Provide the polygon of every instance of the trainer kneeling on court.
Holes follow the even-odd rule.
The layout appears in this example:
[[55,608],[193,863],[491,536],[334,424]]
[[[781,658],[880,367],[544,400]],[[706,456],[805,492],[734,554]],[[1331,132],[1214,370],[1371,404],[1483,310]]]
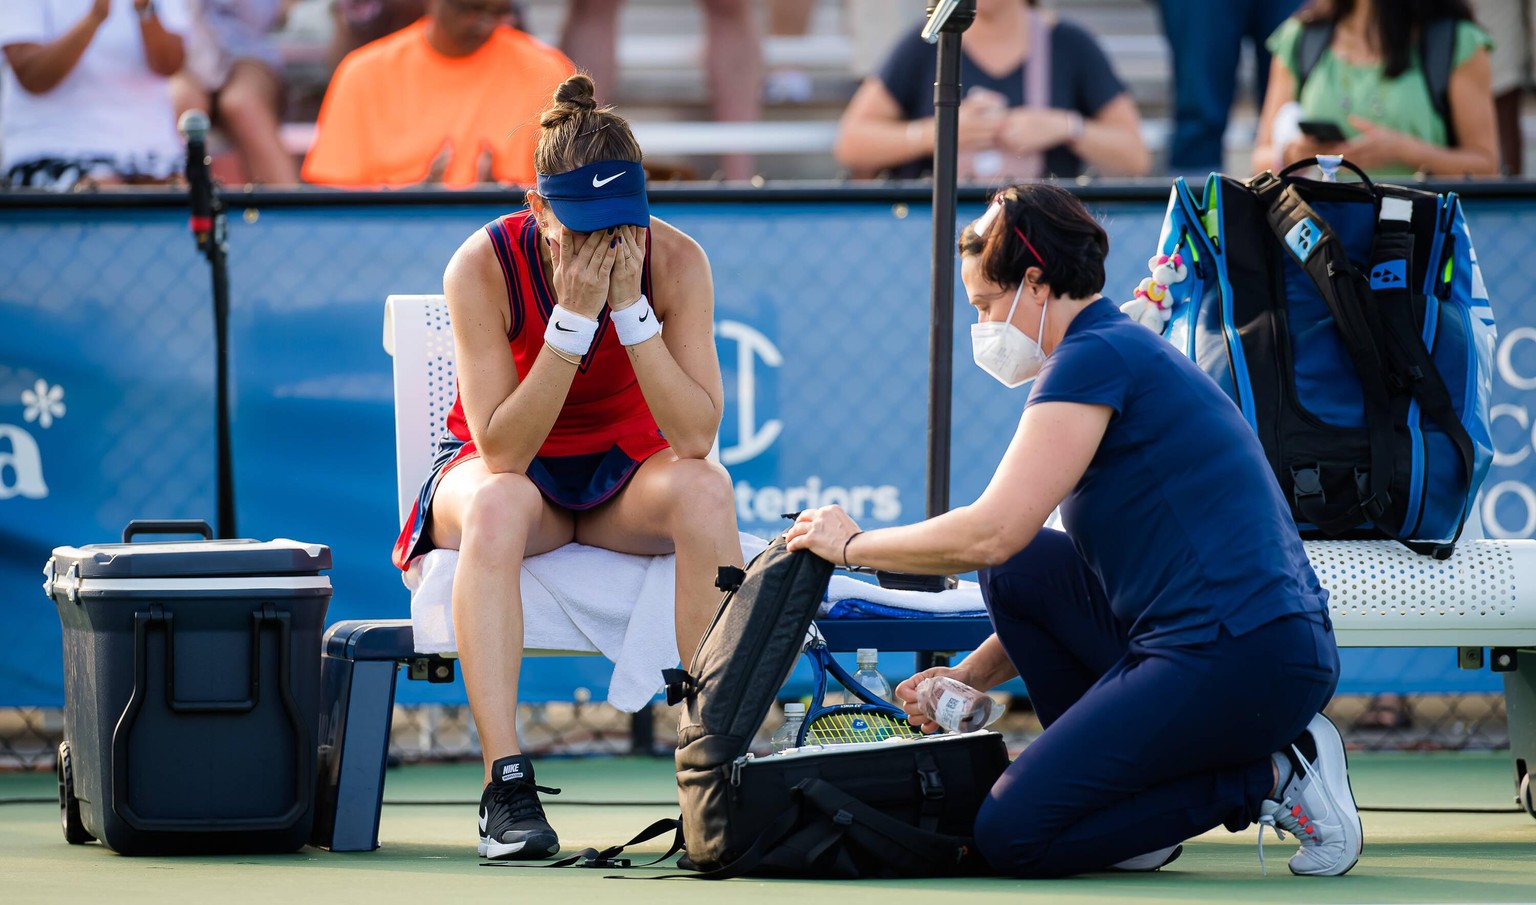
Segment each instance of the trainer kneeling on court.
[[532,765],[520,751],[516,722],[523,630],[519,577],[523,559],[574,542],[635,554],[676,554],[676,636],[679,651],[690,657],[719,600],[713,583],[718,565],[742,563],[729,476],[707,457],[720,423],[723,390],[713,339],[713,291],[706,254],[690,237],[649,215],[640,149],[624,119],[595,103],[591,79],[578,74],[563,82],[543,116],[536,152],[537,190],[528,194],[529,209],[501,217],[469,236],[446,268],[444,289],[452,320],[459,386],[434,470],[394,551],[397,567],[434,546],[460,550],[452,597],[455,640],[487,767],[479,817],[480,855],[491,858],[544,858],[560,848],[540,803]]
[[[1053,186],[1029,185],[1006,189],[959,240],[962,279],[979,318],[971,334],[976,364],[1010,388],[1035,378],[1014,437],[986,490],[975,503],[918,524],[863,532],[838,506],[804,513],[789,533],[791,549],[808,549],[834,562],[935,575],[980,569],[980,583],[996,633],[962,662],[916,675],[895,689],[903,703],[914,700],[917,679],[943,673],[983,690],[1021,674],[1046,731],[1008,768],[976,818],[977,846],[997,871],[1021,877],[1053,877],[1106,869],[1151,870],[1176,858],[1182,841],[1222,824],[1234,832],[1258,822],[1288,831],[1302,842],[1289,864],[1297,875],[1341,875],[1356,863],[1363,839],[1340,735],[1320,712],[1335,690],[1339,665],[1325,598],[1254,433],[1215,383],[1159,336],[1129,319],[1102,295],[1107,235],[1074,196]],[[1059,503],[1067,533],[1041,528]]]

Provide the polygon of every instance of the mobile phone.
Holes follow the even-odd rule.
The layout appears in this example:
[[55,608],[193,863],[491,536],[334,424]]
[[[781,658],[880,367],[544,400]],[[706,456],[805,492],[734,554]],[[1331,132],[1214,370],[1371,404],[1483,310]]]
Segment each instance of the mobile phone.
[[1325,144],[1334,144],[1346,141],[1346,137],[1339,125],[1333,121],[1310,120],[1303,120],[1298,123],[1299,131],[1318,142]]

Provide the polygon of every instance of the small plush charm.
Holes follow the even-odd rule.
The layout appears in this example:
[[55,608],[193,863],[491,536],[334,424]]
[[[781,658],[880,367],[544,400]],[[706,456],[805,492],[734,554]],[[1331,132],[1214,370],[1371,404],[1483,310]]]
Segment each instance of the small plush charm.
[[1172,255],[1157,255],[1149,260],[1148,265],[1154,281],[1165,287],[1182,281],[1188,277],[1188,269],[1183,262],[1181,254],[1176,253]]
[[1133,320],[1152,330],[1157,333],[1161,334],[1166,322],[1166,318],[1160,309],[1145,298],[1140,296],[1132,300],[1124,303],[1120,307],[1122,311]]

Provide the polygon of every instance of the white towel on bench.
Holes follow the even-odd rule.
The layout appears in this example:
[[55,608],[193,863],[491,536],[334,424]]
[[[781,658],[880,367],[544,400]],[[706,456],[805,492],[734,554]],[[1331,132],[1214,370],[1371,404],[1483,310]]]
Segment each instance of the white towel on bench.
[[[633,713],[645,707],[662,688],[661,671],[679,663],[674,624],[675,557],[633,555],[572,543],[526,560],[522,572],[524,648],[534,650],[600,653],[614,663],[607,701],[620,710]],[[459,552],[438,549],[413,559],[402,579],[412,592],[411,613],[416,651],[423,653],[450,653],[457,650],[452,621],[452,587]],[[761,538],[742,533],[743,555],[748,561],[767,545]]]
[[986,612],[978,583],[962,580],[957,588],[934,592],[890,589],[843,574],[834,574],[830,582],[826,600],[819,610],[819,615],[836,617],[843,614],[835,611],[840,601],[862,601],[878,605],[878,607],[860,607],[858,615],[865,616],[879,614],[881,609],[900,610],[887,615],[900,616],[909,611],[913,616],[930,615],[973,615]]

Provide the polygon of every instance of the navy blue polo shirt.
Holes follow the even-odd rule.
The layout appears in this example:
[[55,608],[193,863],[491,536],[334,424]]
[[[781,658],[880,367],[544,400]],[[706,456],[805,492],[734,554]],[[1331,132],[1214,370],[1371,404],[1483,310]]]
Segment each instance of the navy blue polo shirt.
[[1223,626],[1235,637],[1289,614],[1309,614],[1325,620],[1327,592],[1320,587],[1258,439],[1220,387],[1170,344],[1101,298],[1079,312],[1037,376],[1025,406],[1052,401],[1107,405],[1114,411],[1101,443],[1082,479],[1062,503],[1063,524],[1082,556],[1102,581],[1113,611],[1139,642],[1149,645],[1188,644],[1214,640]]

